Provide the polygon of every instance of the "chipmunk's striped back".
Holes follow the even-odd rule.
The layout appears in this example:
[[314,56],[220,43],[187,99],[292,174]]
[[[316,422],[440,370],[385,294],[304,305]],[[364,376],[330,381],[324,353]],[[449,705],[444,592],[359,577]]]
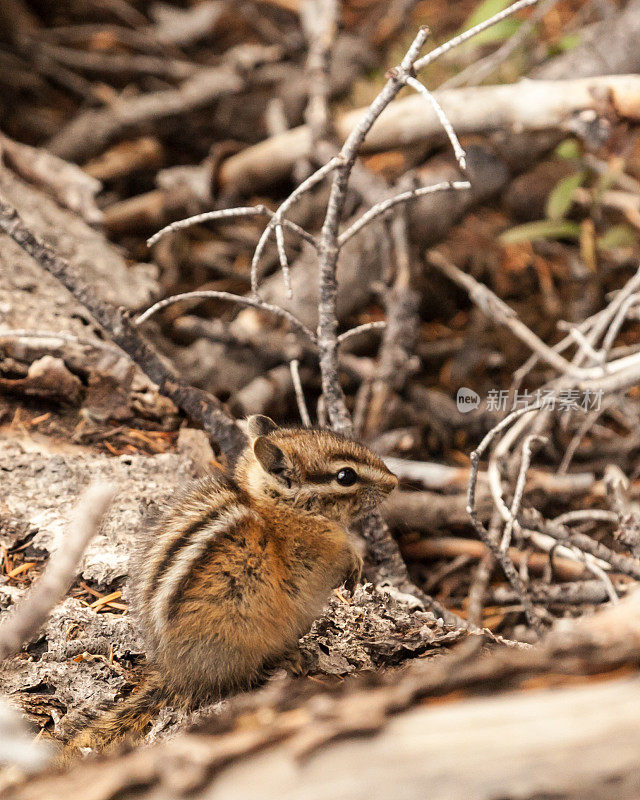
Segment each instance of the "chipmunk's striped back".
[[232,481],[220,473],[200,480],[194,484],[175,501],[168,511],[147,534],[134,562],[132,573],[139,577],[133,590],[136,613],[143,623],[152,651],[157,652],[181,597],[193,577],[195,569],[220,542],[237,534],[239,526],[250,519],[257,523],[255,512],[248,506],[242,493]]

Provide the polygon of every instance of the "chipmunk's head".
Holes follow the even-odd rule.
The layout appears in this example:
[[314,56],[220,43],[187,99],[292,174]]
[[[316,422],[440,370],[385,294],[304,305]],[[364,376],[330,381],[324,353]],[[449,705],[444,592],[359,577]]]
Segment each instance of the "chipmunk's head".
[[313,513],[320,514],[345,525],[372,510],[397,486],[397,478],[371,450],[361,444],[334,432],[302,428],[280,428],[269,417],[254,415],[247,420],[247,431],[250,443],[238,463],[235,475],[251,496],[258,500],[283,504]]

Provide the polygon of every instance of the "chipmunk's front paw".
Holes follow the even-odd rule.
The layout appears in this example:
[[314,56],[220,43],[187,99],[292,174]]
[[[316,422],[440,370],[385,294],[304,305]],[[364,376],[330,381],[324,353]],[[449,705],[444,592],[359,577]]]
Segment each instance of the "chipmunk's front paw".
[[360,555],[354,552],[353,555],[353,562],[352,567],[344,582],[344,587],[352,593],[353,593],[356,587],[361,581],[363,569],[363,560]]
[[280,666],[292,674],[297,677],[304,675],[308,670],[309,666],[305,654],[297,647],[286,654],[280,664]]

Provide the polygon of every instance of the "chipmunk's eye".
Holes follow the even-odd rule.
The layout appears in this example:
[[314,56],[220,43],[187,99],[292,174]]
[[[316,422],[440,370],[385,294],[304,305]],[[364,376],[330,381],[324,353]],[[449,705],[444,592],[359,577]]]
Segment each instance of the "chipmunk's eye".
[[348,487],[354,485],[358,479],[357,473],[350,467],[347,467],[340,470],[336,475],[336,480],[340,486]]

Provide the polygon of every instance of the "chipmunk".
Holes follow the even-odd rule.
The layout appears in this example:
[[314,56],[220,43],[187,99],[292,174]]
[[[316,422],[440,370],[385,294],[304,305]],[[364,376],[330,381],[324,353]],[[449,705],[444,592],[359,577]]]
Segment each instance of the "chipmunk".
[[256,414],[247,420],[248,445],[240,457],[232,477],[217,472],[189,486],[144,535],[130,571],[134,611],[143,631],[149,655],[149,673],[138,691],[74,738],[67,747],[74,749],[103,747],[129,736],[141,736],[161,707],[170,703],[190,708],[252,685],[274,667],[287,660],[295,664],[299,637],[307,632],[324,607],[332,589],[349,579],[354,585],[360,579],[362,560],[347,529],[351,522],[375,508],[397,485],[397,479],[367,447],[339,434],[323,430],[278,427],[270,418]]

